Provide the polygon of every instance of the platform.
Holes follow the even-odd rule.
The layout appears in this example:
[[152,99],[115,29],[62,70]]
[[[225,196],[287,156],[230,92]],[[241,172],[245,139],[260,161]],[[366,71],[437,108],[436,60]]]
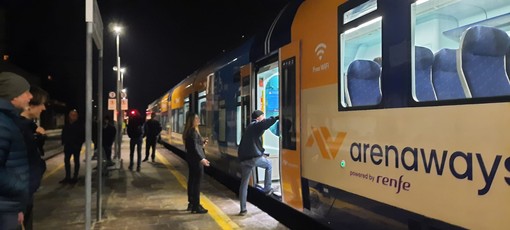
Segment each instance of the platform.
[[[252,204],[248,203],[248,216],[238,216],[239,210],[239,202],[235,193],[205,174],[202,185],[201,204],[210,212],[206,214],[191,214],[187,209],[187,193],[186,188],[187,166],[185,161],[158,144],[156,162],[142,162],[141,172],[131,171],[127,169],[129,162],[129,140],[124,138],[122,151],[123,166],[117,170],[111,170],[108,177],[104,177],[103,198],[102,206],[103,214],[102,220],[96,223],[96,184],[97,176],[94,169],[92,177],[92,216],[93,222],[92,229],[258,229],[288,229],[285,226]],[[63,159],[63,153],[47,160],[47,170],[40,189],[35,195],[34,214],[34,229],[85,229],[85,191],[84,187],[85,163],[80,159],[81,164],[79,181],[73,185],[69,184],[63,185],[58,183],[65,175]],[[143,147],[142,158],[146,155]],[[94,167],[97,161],[92,161]]]

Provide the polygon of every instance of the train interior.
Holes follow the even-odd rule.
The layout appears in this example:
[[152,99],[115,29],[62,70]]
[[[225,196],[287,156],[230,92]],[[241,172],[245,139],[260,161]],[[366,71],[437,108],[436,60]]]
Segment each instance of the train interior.
[[[258,69],[256,76],[256,109],[263,111],[266,118],[272,116],[279,116],[279,75],[278,62],[273,62]],[[262,137],[263,141],[263,146],[266,152],[269,156],[268,158],[272,164],[272,176],[273,188],[276,195],[281,194],[280,183],[280,168],[279,170],[280,158],[279,121],[266,130]],[[261,168],[257,168],[256,179],[257,184],[263,188],[265,171]]]
[[[508,35],[510,31],[510,6],[506,1],[488,0],[421,0],[411,5],[411,42],[413,46],[412,53],[412,97],[417,102],[450,100],[489,97],[506,96],[510,95],[509,67],[510,39]],[[375,105],[379,104],[382,96],[381,87],[382,58],[381,53],[382,35],[382,17],[378,17],[340,34],[341,56],[341,93],[341,106],[348,107]],[[366,15],[378,7],[365,7],[354,12],[347,12],[344,16],[346,25],[351,21]],[[368,1],[367,3],[374,5],[377,1]]]

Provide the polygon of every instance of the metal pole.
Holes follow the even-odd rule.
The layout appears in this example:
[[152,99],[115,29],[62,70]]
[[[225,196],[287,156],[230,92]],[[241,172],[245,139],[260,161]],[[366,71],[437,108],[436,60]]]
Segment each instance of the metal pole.
[[93,22],[87,22],[86,47],[86,112],[85,135],[86,140],[85,144],[86,162],[85,196],[85,229],[88,230],[91,228],[91,171],[92,171],[90,159],[91,145],[91,136],[92,132],[91,128],[92,120],[92,40]]
[[120,161],[122,136],[122,120],[121,99],[121,76],[121,70],[120,55],[119,51],[120,41],[119,34],[118,32],[116,38],[117,60],[117,90],[116,94],[117,98],[116,97],[117,105],[117,141],[116,158],[119,163],[118,167],[120,167]]
[[102,195],[103,183],[102,178],[103,170],[103,151],[104,153],[103,146],[103,122],[104,124],[103,115],[103,50],[101,49],[99,50],[98,71],[98,96],[97,94],[98,100],[98,113],[97,111],[98,122],[96,125],[98,126],[97,130],[97,134],[98,140],[97,139],[98,147],[97,145],[98,151],[98,164],[97,168],[98,172],[97,181],[98,181],[97,186],[98,189],[97,194],[97,222],[101,221],[102,213]]

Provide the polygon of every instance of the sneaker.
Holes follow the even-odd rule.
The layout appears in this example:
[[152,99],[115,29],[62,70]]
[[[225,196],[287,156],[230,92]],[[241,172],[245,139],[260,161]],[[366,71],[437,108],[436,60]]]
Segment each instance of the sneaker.
[[272,188],[268,190],[269,191],[264,192],[266,196],[269,196],[273,194],[274,190]]
[[140,172],[141,167],[139,166],[138,165],[136,171],[139,172]]
[[129,165],[128,169],[131,171],[133,170],[133,165]]
[[203,208],[200,204],[199,206],[191,211],[191,213],[196,214],[204,214],[208,212],[208,210]]
[[242,210],[244,211],[240,211],[239,216],[246,216],[247,214],[247,210]]
[[142,161],[144,162],[148,161],[148,158],[146,158]]
[[69,178],[65,178],[62,180],[58,182],[61,184],[66,184],[70,182],[70,179]]
[[189,203],[188,204],[186,211],[192,211],[192,205],[193,204]]

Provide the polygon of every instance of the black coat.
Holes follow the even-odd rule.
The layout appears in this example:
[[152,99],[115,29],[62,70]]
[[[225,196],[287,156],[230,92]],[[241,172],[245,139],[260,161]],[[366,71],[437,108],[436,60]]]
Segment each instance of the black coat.
[[84,127],[82,123],[78,121],[73,122],[75,123],[69,123],[65,125],[63,129],[61,139],[62,137],[62,144],[67,148],[71,147],[72,148],[81,148],[81,147],[85,140],[85,132]]
[[6,212],[17,213],[26,209],[29,198],[29,167],[27,157],[27,151],[23,135],[20,129],[21,126],[19,113],[8,100],[0,99],[0,212]]
[[275,117],[270,117],[259,121],[254,119],[247,127],[241,139],[238,150],[238,157],[240,161],[251,159],[257,157],[262,156],[265,150],[262,146],[262,142],[261,138],[264,132],[274,124],[279,119]]
[[40,186],[43,175],[46,169],[46,165],[45,161],[41,158],[41,154],[39,150],[38,145],[36,138],[36,130],[38,126],[31,120],[22,117],[20,124],[22,124],[20,128],[23,134],[25,141],[27,149],[29,169],[29,193],[30,199]]
[[186,159],[190,162],[198,162],[205,158],[205,154],[203,148],[204,141],[197,131],[193,129],[187,135],[186,134],[184,139],[185,143],[185,147],[187,154]]
[[156,140],[157,137],[160,133],[162,129],[160,124],[159,121],[153,119],[149,119],[151,120],[146,121],[144,127],[144,134],[148,139],[152,140]]

